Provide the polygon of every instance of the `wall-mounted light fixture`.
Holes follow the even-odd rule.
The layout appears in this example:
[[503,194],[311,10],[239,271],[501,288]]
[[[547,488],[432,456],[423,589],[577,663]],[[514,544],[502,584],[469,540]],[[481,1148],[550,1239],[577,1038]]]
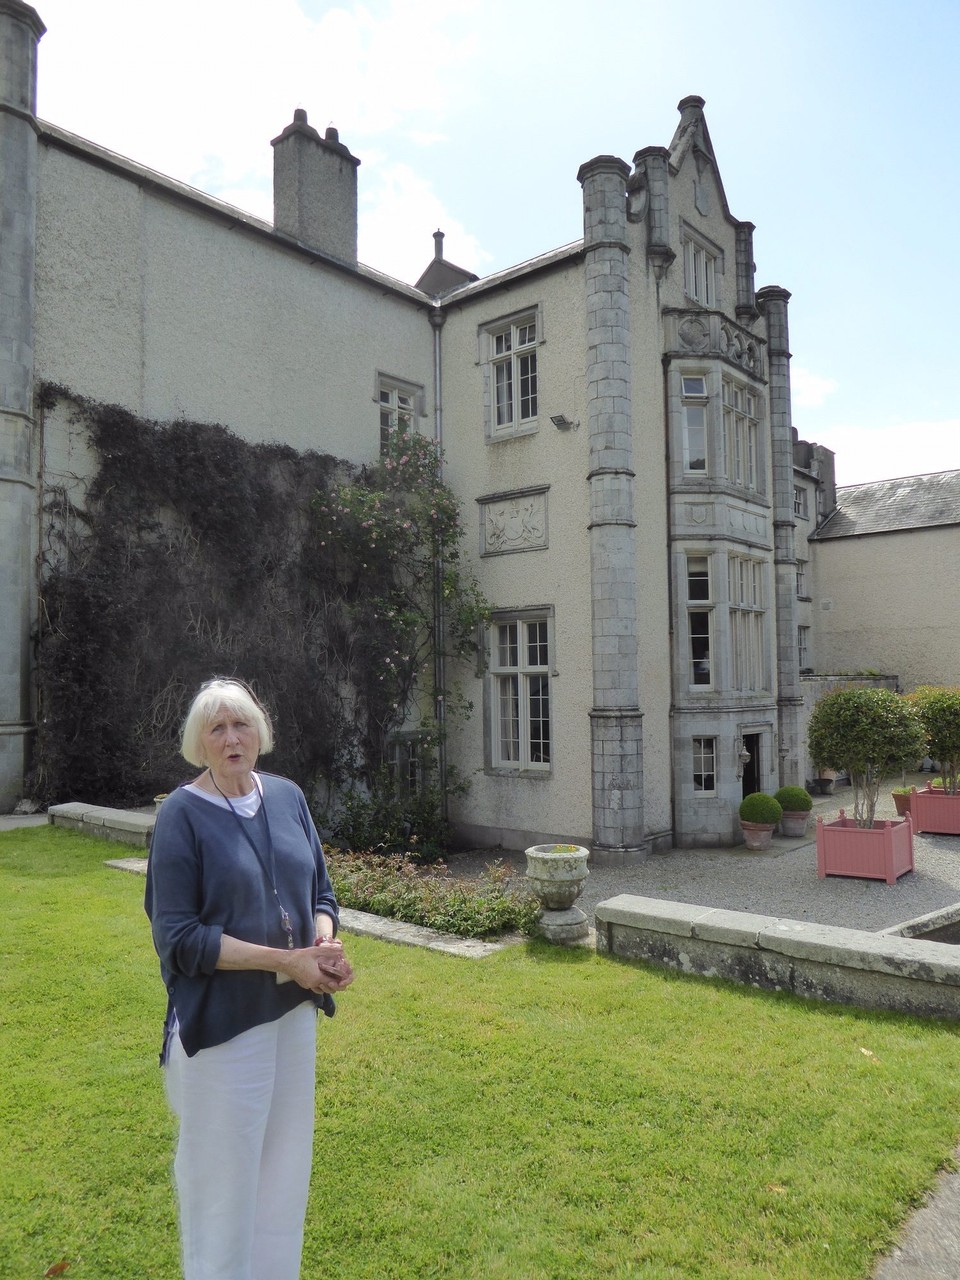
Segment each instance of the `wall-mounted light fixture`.
[[561,430],[568,430],[572,428],[577,429],[580,424],[579,420],[574,421],[562,414],[551,415],[551,421],[555,427]]

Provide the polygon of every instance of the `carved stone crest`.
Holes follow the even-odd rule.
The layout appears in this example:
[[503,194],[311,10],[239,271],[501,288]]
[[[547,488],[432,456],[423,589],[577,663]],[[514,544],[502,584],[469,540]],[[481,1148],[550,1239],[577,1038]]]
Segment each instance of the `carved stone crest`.
[[481,555],[494,555],[538,549],[547,546],[546,490],[539,489],[480,500]]

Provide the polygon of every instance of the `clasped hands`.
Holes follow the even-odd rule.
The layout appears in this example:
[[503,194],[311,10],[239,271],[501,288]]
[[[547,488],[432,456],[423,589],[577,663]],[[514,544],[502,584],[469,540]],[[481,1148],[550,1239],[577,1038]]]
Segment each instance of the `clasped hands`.
[[290,955],[289,974],[300,986],[319,994],[339,992],[351,984],[355,977],[353,969],[343,951],[342,943],[337,939],[318,939],[314,946],[300,949]]

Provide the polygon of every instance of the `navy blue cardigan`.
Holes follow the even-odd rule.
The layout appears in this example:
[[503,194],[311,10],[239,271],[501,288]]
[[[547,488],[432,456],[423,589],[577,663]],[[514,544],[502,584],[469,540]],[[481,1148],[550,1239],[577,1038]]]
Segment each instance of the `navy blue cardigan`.
[[[268,878],[238,824],[244,823],[269,866],[263,812],[247,820],[180,787],[165,800],[158,813],[148,863],[145,902],[168,999],[162,1063],[174,1013],[186,1056],[229,1040],[252,1027],[274,1021],[305,1000],[312,1000],[332,1016],[333,998],[311,994],[295,982],[277,983],[274,972],[217,969],[222,934],[265,946],[283,948],[288,944],[276,898]],[[324,861],[322,847],[301,789],[285,778],[260,773],[274,851],[277,894],[291,918],[295,947],[313,943],[317,912],[324,912],[338,924],[338,909]]]

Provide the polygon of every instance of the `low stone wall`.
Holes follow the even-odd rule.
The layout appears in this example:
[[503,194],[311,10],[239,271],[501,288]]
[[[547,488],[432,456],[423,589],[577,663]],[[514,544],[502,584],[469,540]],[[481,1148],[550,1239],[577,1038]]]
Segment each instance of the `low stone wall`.
[[155,823],[155,813],[142,814],[125,810],[73,802],[52,806],[47,810],[49,821],[54,825],[75,830],[104,839],[146,848]]
[[759,987],[851,1005],[960,1019],[960,948],[943,943],[725,910],[623,894],[600,903],[596,906],[596,946],[599,953],[630,960],[643,960],[692,974],[721,977]]

